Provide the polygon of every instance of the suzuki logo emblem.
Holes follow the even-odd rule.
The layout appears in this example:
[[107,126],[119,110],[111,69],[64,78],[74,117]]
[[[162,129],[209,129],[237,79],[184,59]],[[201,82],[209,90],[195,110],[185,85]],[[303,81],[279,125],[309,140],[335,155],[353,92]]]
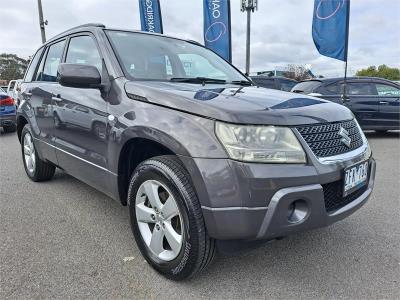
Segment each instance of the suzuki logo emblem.
[[340,129],[338,133],[338,135],[340,135],[342,137],[340,141],[344,144],[349,148],[350,148],[351,144],[351,139],[347,130],[346,130],[342,127],[340,127]]

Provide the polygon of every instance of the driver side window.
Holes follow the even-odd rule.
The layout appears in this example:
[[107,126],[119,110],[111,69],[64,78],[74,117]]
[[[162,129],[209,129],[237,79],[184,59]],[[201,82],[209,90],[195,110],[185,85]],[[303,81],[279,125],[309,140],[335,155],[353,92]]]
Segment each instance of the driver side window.
[[379,96],[400,96],[400,89],[390,85],[384,84],[375,84],[377,92]]
[[94,41],[91,37],[86,35],[87,36],[83,36],[71,37],[66,58],[66,63],[83,64],[95,66],[99,71],[101,75],[102,61],[98,50],[96,45]]

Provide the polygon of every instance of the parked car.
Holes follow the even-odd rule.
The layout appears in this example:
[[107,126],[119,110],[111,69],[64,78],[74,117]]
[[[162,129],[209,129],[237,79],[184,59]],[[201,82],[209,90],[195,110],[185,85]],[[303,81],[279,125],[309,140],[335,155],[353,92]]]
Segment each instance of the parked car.
[[[370,196],[374,185],[375,165],[368,142],[350,110],[343,106],[321,99],[255,87],[241,72],[210,50],[193,42],[151,33],[109,29],[102,25],[91,24],[74,28],[51,39],[35,53],[21,86],[21,103],[18,109],[18,132],[26,175],[33,181],[51,180],[57,167],[103,192],[128,207],[133,235],[142,254],[152,267],[169,278],[179,280],[192,276],[203,269],[212,261],[217,249],[224,251],[248,245],[248,241],[269,240],[333,223],[350,215],[362,206]],[[98,117],[106,126],[103,138],[99,139],[96,133],[77,126],[58,127],[53,113],[61,107],[71,104],[99,112]],[[68,123],[77,125],[82,117],[68,117]]]
[[258,75],[260,76],[251,76],[251,78],[256,85],[261,87],[279,90],[286,91],[291,91],[291,90],[298,82],[295,80],[284,77],[274,76],[273,77]]
[[12,132],[16,130],[16,108],[15,104],[14,99],[9,96],[9,95],[2,91],[0,91],[0,126],[3,127],[4,132]]
[[[22,79],[19,79],[15,80],[11,80],[8,85],[6,90],[7,94],[17,101],[20,89],[20,85],[22,81]],[[18,103],[15,104],[18,105]]]
[[292,88],[292,92],[308,94],[326,99],[347,106],[354,114],[363,129],[375,130],[378,132],[385,132],[388,130],[400,130],[400,85],[391,81],[379,78],[367,77],[349,77],[346,82],[346,96],[344,100],[342,96],[344,91],[344,82],[343,78],[322,79],[315,79],[301,82]]

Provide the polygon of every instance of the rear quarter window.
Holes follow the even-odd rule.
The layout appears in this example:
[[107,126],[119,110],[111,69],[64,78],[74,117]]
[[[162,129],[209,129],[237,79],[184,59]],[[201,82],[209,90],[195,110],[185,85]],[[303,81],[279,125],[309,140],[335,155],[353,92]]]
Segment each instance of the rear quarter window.
[[317,88],[321,86],[322,83],[320,81],[310,80],[312,81],[307,81],[301,82],[297,84],[293,87],[291,91],[294,92],[306,94],[311,93]]
[[34,56],[26,72],[24,80],[26,82],[31,82],[37,66],[40,59],[42,55],[44,48],[43,46],[43,48],[39,49]]

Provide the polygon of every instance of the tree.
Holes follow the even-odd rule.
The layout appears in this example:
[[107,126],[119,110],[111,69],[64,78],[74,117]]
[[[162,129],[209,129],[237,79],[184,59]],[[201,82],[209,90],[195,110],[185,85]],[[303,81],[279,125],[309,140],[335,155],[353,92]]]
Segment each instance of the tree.
[[7,80],[19,79],[23,77],[28,64],[28,61],[22,58],[21,58],[14,54],[10,54],[4,53],[0,55],[0,79]]
[[400,69],[398,68],[392,68],[388,66],[384,64],[377,67],[379,68],[376,68],[376,66],[369,66],[368,68],[357,71],[356,75],[359,76],[364,76],[377,77],[384,78],[390,80],[400,80]]
[[297,80],[298,81],[300,81],[310,79],[313,77],[308,69],[303,66],[291,64],[287,66],[287,70],[284,74],[285,77]]

